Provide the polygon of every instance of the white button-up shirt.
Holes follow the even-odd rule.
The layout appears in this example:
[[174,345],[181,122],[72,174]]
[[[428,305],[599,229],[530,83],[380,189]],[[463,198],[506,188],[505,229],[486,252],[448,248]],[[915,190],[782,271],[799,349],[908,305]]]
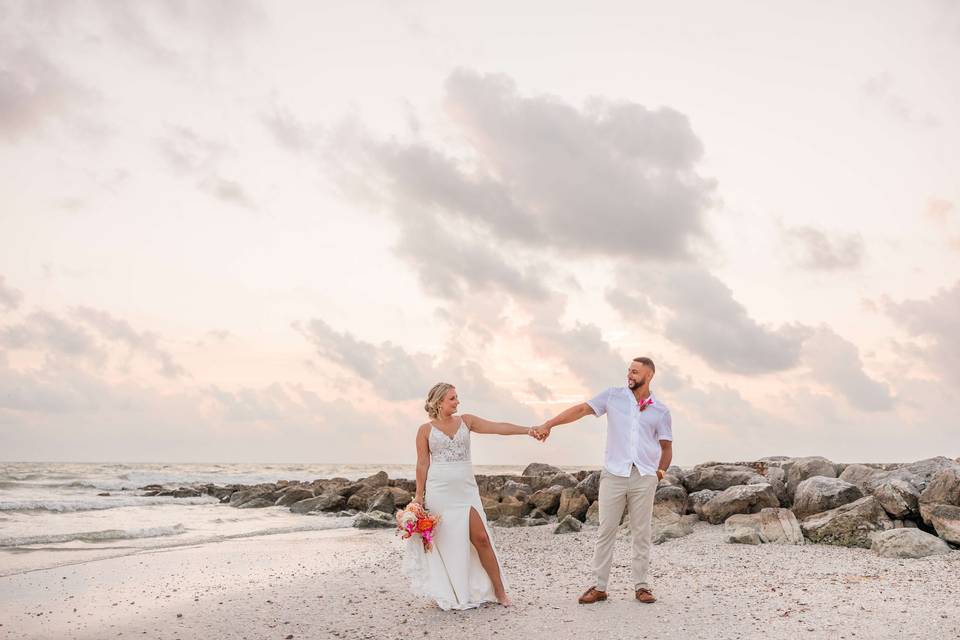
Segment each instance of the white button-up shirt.
[[591,398],[588,403],[598,417],[607,414],[607,436],[604,466],[610,474],[628,478],[634,465],[642,475],[655,475],[661,456],[660,440],[672,440],[672,421],[669,409],[651,394],[648,399],[653,401],[641,412],[633,392],[627,387],[612,387]]

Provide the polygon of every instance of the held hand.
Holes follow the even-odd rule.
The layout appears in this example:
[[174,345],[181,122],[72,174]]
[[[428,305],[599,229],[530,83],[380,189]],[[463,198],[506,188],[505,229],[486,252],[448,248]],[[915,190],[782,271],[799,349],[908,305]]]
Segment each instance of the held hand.
[[541,425],[533,430],[534,437],[538,440],[542,442],[546,441],[550,434],[550,428],[543,425]]

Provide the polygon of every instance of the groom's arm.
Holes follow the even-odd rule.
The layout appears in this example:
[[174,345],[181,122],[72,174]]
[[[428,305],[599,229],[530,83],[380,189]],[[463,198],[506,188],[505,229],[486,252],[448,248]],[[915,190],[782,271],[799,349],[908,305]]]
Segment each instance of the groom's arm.
[[[672,461],[672,441],[668,440],[658,440],[661,448],[661,455],[658,467],[658,471],[662,471],[665,474]],[[658,479],[662,479],[660,473],[658,473]]]
[[554,427],[574,422],[588,415],[595,415],[594,409],[587,403],[583,403],[573,406],[565,410],[553,418],[543,423],[537,430],[541,434],[543,438],[546,438]]

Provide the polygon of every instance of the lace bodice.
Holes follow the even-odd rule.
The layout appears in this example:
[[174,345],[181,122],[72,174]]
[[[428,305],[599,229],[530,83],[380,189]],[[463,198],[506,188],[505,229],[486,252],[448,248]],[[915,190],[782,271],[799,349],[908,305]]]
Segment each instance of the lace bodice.
[[431,459],[432,462],[458,462],[471,461],[470,448],[470,431],[461,418],[459,428],[451,439],[437,428],[431,424],[430,434],[428,439]]

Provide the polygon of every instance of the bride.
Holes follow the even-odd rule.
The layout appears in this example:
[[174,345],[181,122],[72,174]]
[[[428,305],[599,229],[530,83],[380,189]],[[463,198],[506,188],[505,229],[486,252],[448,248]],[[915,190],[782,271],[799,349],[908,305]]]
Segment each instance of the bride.
[[506,607],[512,604],[505,587],[502,569],[489,529],[471,464],[470,447],[471,433],[536,436],[534,429],[506,423],[493,422],[468,414],[456,416],[459,403],[455,386],[438,382],[428,393],[425,409],[431,419],[419,428],[416,438],[417,457],[415,501],[440,518],[433,540],[433,551],[425,552],[418,537],[406,540],[404,567],[415,593],[434,599],[442,609],[467,609],[495,600]]

